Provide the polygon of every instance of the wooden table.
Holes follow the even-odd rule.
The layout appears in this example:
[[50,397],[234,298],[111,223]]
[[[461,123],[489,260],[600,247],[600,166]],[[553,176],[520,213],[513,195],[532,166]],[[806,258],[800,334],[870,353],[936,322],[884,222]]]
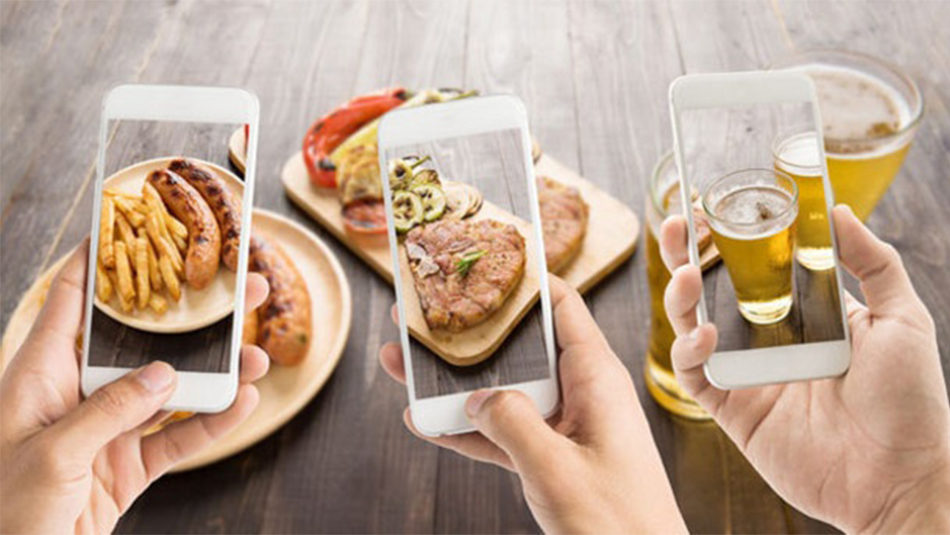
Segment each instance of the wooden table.
[[[2,229],[2,325],[34,277],[78,242],[89,227],[100,99],[109,86],[122,82],[242,85],[258,93],[263,111],[256,205],[286,213],[327,240],[345,265],[352,286],[355,319],[345,356],[323,392],[281,431],[247,451],[213,466],[160,480],[140,498],[118,527],[122,531],[521,532],[538,530],[524,504],[516,476],[421,443],[406,432],[400,418],[406,395],[376,364],[377,348],[397,334],[387,317],[393,289],[289,202],[280,186],[279,171],[312,119],[356,93],[390,85],[467,87],[520,94],[528,106],[534,133],[544,150],[639,211],[648,172],[671,142],[666,102],[667,83],[680,73],[753,69],[795,50],[816,46],[844,47],[870,52],[903,65],[922,86],[928,113],[899,177],[870,220],[871,226],[902,251],[906,265],[937,322],[945,369],[950,363],[950,235],[948,231],[950,128],[949,2],[842,3],[785,1],[711,2],[697,1],[660,2],[197,2],[3,2],[0,6]],[[686,520],[693,531],[783,532],[831,529],[791,510],[764,484],[713,424],[696,424],[669,417],[646,394],[642,373],[649,310],[642,253],[588,294],[588,305],[633,375]]]

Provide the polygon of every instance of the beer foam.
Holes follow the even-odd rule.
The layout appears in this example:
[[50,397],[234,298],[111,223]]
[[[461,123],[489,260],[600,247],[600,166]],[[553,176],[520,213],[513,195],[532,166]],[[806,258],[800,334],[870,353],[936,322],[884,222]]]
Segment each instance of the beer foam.
[[733,239],[752,240],[772,235],[790,225],[795,219],[798,210],[793,209],[789,210],[789,205],[792,199],[788,192],[780,188],[768,186],[743,186],[728,192],[716,202],[711,223],[716,231]]
[[787,173],[801,177],[821,177],[821,162],[817,136],[814,132],[805,132],[782,141],[776,152],[777,164],[779,168]]
[[[819,107],[822,115],[824,139],[827,151],[838,156],[856,152],[860,158],[867,158],[869,152],[884,153],[896,150],[895,144],[889,143],[882,147],[873,143],[874,139],[887,137],[898,132],[912,120],[910,105],[899,91],[882,79],[854,69],[818,63],[811,63],[798,68],[809,74],[815,83]],[[864,139],[871,141],[867,147],[845,147],[844,141]],[[909,141],[905,139],[895,142],[902,144]]]

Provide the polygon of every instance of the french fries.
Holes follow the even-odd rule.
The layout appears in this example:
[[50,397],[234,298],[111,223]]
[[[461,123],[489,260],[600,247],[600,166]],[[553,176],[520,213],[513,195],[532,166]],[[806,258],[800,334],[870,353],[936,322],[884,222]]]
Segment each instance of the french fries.
[[110,197],[104,197],[102,201],[101,216],[99,234],[99,257],[105,267],[110,268],[115,267],[114,246],[113,248],[114,237],[115,215],[115,207]]
[[[120,239],[125,243],[127,252],[130,253],[136,249],[136,235],[129,222],[122,213],[115,213],[116,226]],[[133,269],[137,268],[133,263]]]
[[137,288],[137,304],[138,308],[144,308],[148,305],[150,297],[150,287],[148,261],[147,242],[145,237],[140,237],[135,239],[135,265]]
[[152,289],[155,293],[162,289],[162,278],[159,267],[159,261],[154,248],[149,240],[145,229],[141,229],[139,235],[146,238],[147,249],[149,268],[149,276],[151,283]]
[[160,255],[169,257],[172,266],[177,275],[182,275],[184,267],[183,261],[177,249],[164,235],[162,231],[164,229],[162,217],[153,211],[149,215],[146,222],[146,229],[156,249]]
[[102,264],[101,260],[98,260],[96,268],[96,292],[99,299],[103,302],[107,302],[111,299],[113,288],[111,281],[108,276],[105,269]]
[[128,312],[131,308],[131,303],[135,296],[135,289],[132,282],[131,268],[125,242],[121,241],[115,241],[114,246],[115,257],[114,259],[118,284],[118,293],[123,299],[123,310],[126,303],[130,305]]
[[180,301],[184,276],[184,256],[187,252],[188,228],[167,210],[159,194],[151,185],[144,184],[141,196],[115,190],[106,190],[102,202],[99,237],[99,256],[96,268],[96,295],[100,301],[107,303],[116,295],[120,309],[127,313],[147,309],[161,317],[168,309],[169,305],[163,291],[174,301]]
[[128,220],[134,227],[138,227],[145,223],[145,215],[140,208],[141,202],[132,199],[124,196],[114,195],[112,200],[116,207]]
[[170,295],[177,302],[180,298],[180,288],[179,281],[170,260],[169,256],[161,256],[159,264],[161,273]]
[[167,302],[164,298],[154,292],[149,299],[149,305],[156,314],[162,315],[167,309]]

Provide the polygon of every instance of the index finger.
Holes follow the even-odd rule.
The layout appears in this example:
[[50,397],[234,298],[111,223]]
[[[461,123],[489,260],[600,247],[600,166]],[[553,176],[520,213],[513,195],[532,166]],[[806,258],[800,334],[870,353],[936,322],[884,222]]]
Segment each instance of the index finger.
[[665,265],[670,272],[675,271],[678,267],[689,263],[688,248],[688,235],[687,222],[685,218],[679,215],[674,215],[669,217],[662,223],[660,235],[660,253]]

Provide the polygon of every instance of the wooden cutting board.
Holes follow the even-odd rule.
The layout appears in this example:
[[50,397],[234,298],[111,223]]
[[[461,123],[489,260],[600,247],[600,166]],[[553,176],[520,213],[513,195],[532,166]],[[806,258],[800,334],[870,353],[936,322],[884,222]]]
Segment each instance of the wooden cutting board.
[[[535,166],[536,173],[577,188],[591,209],[586,237],[578,256],[558,275],[580,291],[587,291],[632,255],[636,246],[640,225],[637,215],[625,205],[598,188],[546,154],[541,154]],[[341,207],[336,190],[311,185],[300,151],[286,162],[282,171],[282,178],[287,195],[304,210],[389,282],[393,282],[393,266],[386,235],[360,235],[347,232],[344,226]],[[464,333],[433,335],[426,326],[414,292],[407,292],[406,306],[417,313],[407,312],[409,330],[416,339],[450,362],[458,364],[473,364],[489,356],[506,338],[537,298],[537,288],[532,289],[532,299],[524,301],[516,300],[521,286],[484,326],[470,329],[472,344],[464,344],[459,336],[469,337]],[[474,343],[475,337],[488,337],[485,341]]]

